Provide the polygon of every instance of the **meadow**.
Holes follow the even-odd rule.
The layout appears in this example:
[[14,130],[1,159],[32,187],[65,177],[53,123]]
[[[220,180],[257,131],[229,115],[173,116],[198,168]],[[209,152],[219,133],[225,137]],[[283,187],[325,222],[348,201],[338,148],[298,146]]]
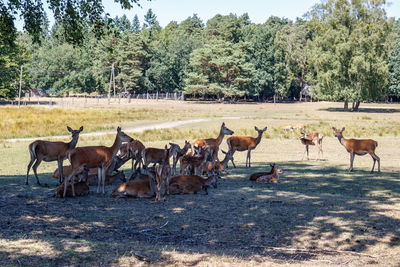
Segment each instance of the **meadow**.
[[[167,196],[165,203],[139,199],[114,199],[108,196],[117,183],[106,187],[107,196],[97,195],[92,187],[89,196],[72,199],[57,199],[52,197],[58,182],[50,176],[58,164],[54,162],[40,164],[38,171],[42,186],[37,186],[31,172],[29,187],[24,184],[29,155],[27,149],[29,141],[10,142],[5,139],[0,141],[0,260],[3,266],[41,265],[46,266],[147,266],[182,266],[272,266],[276,265],[313,266],[398,266],[400,253],[400,159],[398,134],[400,130],[400,106],[395,104],[362,104],[360,113],[342,112],[340,103],[233,104],[137,100],[129,104],[69,109],[25,107],[19,109],[8,106],[0,106],[0,116],[7,119],[7,123],[1,122],[1,138],[16,138],[38,136],[66,135],[65,140],[69,140],[65,126],[77,127],[84,125],[84,132],[115,129],[119,124],[124,128],[160,122],[208,117],[208,121],[183,125],[175,128],[132,133],[131,137],[141,139],[147,147],[162,147],[168,142],[182,144],[187,140],[217,136],[222,120],[237,135],[256,135],[255,127],[268,127],[259,146],[252,153],[252,168],[244,168],[246,152],[237,152],[235,156],[236,170],[230,165],[227,173],[222,175],[217,188],[209,190],[209,194]],[[381,158],[381,173],[370,173],[372,162],[371,156],[356,157],[352,174],[346,171],[349,166],[349,155],[333,135],[332,127],[346,127],[344,137],[371,138],[378,141],[377,155]],[[301,160],[305,148],[298,139],[300,133],[295,131],[286,133],[282,130],[283,125],[305,123],[308,131],[319,131],[324,134],[323,147],[324,153],[323,160],[316,160],[317,152],[315,146],[310,149],[310,160]],[[275,163],[285,171],[277,185],[257,184],[248,181],[249,174],[269,169],[269,163]],[[78,145],[112,145],[115,134],[106,134],[101,136],[81,136]],[[128,176],[130,163],[122,167]],[[16,131],[5,133],[12,124]],[[30,124],[23,119],[28,112]],[[225,139],[221,146],[224,151],[227,147]],[[45,118],[51,118],[50,127]]]

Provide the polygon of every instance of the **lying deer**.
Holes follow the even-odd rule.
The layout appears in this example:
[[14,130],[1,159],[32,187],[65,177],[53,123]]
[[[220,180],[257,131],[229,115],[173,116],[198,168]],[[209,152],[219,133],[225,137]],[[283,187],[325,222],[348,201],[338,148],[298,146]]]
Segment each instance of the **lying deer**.
[[318,149],[318,159],[320,159],[320,153],[323,158],[322,142],[323,140],[323,134],[316,132],[307,134],[305,130],[305,128],[300,137],[300,139],[302,144],[305,145],[305,151],[303,155],[302,160],[304,159],[305,154],[307,154],[307,160],[309,160],[309,146],[312,145],[312,146],[316,145]]
[[168,182],[169,182],[167,189],[167,194],[195,194],[198,192],[203,190],[207,195],[208,193],[207,188],[210,186],[217,187],[217,176],[213,175],[207,178],[203,178],[199,176],[195,175],[177,175],[170,178]]
[[[40,185],[37,173],[37,168],[44,159],[45,162],[56,161],[58,162],[58,168],[62,170],[63,161],[67,156],[67,151],[68,151],[76,147],[79,137],[80,132],[84,129],[82,125],[79,130],[74,130],[67,126],[68,131],[72,134],[72,139],[69,143],[61,142],[56,142],[37,140],[33,142],[29,145],[29,151],[31,158],[27,168],[26,180],[25,184],[28,185],[28,178],[30,169],[33,163],[34,163],[32,168],[37,181],[37,184]],[[63,181],[63,176],[60,174],[59,181],[60,185]]]
[[256,183],[274,183],[274,184],[278,183],[279,175],[283,173],[283,170],[274,166],[273,171],[273,173],[268,175],[261,176],[256,179]]
[[380,158],[375,154],[375,150],[378,144],[375,140],[369,139],[345,139],[343,136],[344,126],[341,131],[333,127],[332,127],[335,137],[337,137],[339,141],[346,149],[350,154],[350,165],[349,172],[353,171],[353,163],[355,155],[364,156],[362,155],[370,154],[373,160],[373,166],[371,172],[371,174],[374,170],[376,161],[378,161],[378,172],[380,172]]
[[[82,172],[78,175],[77,174],[77,179],[74,183],[75,195],[78,196],[84,196],[89,194],[88,176],[89,170],[88,168],[84,168]],[[62,183],[57,189],[55,195],[53,196],[58,197],[63,197],[64,187],[64,183]],[[67,190],[66,197],[72,197],[74,196],[72,192],[72,186],[68,184]]]
[[[124,172],[122,171],[118,171],[118,170],[128,159],[121,159],[120,157],[116,156],[113,159],[113,163],[107,168],[106,173],[105,184],[109,184],[118,179],[119,179],[124,182],[126,181]],[[98,168],[90,168],[88,174],[88,185],[90,186],[97,185],[98,179]],[[63,166],[63,177],[67,177],[71,174],[72,170],[72,165],[67,165],[69,166]],[[58,168],[54,171],[53,176],[53,178],[58,179],[59,177],[59,170]],[[113,171],[116,171],[117,173],[113,175],[112,174]],[[78,173],[75,178],[77,178],[77,176],[81,173]]]
[[[261,130],[256,127],[254,127],[258,134],[256,138],[249,136],[234,136],[227,138],[227,142],[229,149],[232,153],[232,155],[237,151],[247,151],[246,163],[246,167],[250,167],[251,151],[255,149],[257,147],[261,140],[262,135],[267,129],[267,127]],[[232,163],[235,168],[237,167],[235,165],[232,159]]]
[[111,195],[113,197],[121,198],[122,197],[130,197],[147,198],[151,198],[155,196],[157,190],[154,177],[152,174],[149,174],[149,179],[147,180],[141,180],[139,179],[135,180],[131,180],[127,182],[124,182],[114,189]]
[[[212,154],[209,147],[203,148],[201,146],[200,151],[200,155],[198,156],[184,155],[186,156],[181,157],[180,162],[181,169],[180,174],[184,174],[185,169],[190,166],[194,171],[195,176],[196,175],[201,172],[201,171],[204,165],[205,168],[205,165],[206,161],[211,159],[213,159],[208,157]],[[211,165],[214,166],[214,165],[215,164]]]
[[261,172],[255,173],[250,176],[249,180],[254,181],[256,181],[259,177],[273,174],[275,170],[275,162],[274,164],[270,164],[271,168],[269,172]]

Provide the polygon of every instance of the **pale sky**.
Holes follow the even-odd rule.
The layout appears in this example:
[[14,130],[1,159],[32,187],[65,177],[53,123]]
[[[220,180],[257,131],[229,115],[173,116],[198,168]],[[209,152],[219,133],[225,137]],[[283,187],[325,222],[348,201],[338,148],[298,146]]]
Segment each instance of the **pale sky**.
[[[131,22],[135,14],[137,14],[142,25],[143,23],[143,18],[149,8],[151,8],[161,26],[164,27],[171,21],[176,21],[179,23],[195,13],[206,23],[208,19],[213,18],[216,14],[227,15],[231,13],[239,16],[247,12],[250,18],[253,23],[263,23],[271,16],[276,16],[282,18],[288,18],[294,21],[297,17],[301,17],[305,13],[315,4],[321,2],[321,0],[231,0],[153,0],[149,2],[144,0],[140,0],[141,7],[134,6],[131,10],[121,10],[120,5],[111,0],[103,0],[105,12],[109,14],[112,19],[117,16],[121,17],[124,13]],[[391,0],[386,9],[389,17],[394,17],[399,18],[400,12],[400,0]],[[16,25],[18,30],[22,30],[23,22],[17,20]],[[46,10],[50,18],[51,26],[55,20],[50,17],[51,12]]]

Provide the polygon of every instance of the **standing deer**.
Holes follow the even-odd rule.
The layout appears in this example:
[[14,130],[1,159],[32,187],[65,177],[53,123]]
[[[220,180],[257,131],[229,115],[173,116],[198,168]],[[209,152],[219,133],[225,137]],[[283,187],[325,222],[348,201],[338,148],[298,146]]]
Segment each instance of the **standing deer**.
[[95,146],[79,147],[72,150],[68,152],[68,158],[71,164],[72,168],[72,172],[65,181],[66,186],[64,186],[64,198],[65,196],[68,183],[72,183],[72,190],[73,196],[75,196],[73,180],[74,176],[81,171],[82,167],[92,168],[97,167],[98,169],[98,182],[97,193],[101,192],[100,191],[100,186],[102,183],[102,190],[105,195],[105,184],[106,170],[110,164],[112,164],[113,160],[120,148],[122,142],[131,142],[134,140],[122,131],[120,127],[118,127],[116,137],[114,142],[111,147],[101,146]]
[[[189,167],[193,170],[195,175],[202,173],[203,167],[209,166],[205,164],[211,154],[211,150],[210,146],[205,148],[200,148],[200,155],[198,156],[185,155],[181,158],[180,162],[180,166],[181,168],[180,173],[183,174],[187,167]],[[213,166],[215,168],[213,163],[212,167]]]
[[322,142],[323,140],[323,134],[316,132],[308,134],[306,133],[305,128],[300,137],[300,139],[302,144],[305,145],[305,151],[303,155],[302,160],[304,159],[305,154],[307,154],[307,160],[309,160],[309,146],[312,145],[316,145],[318,149],[318,159],[320,159],[320,153],[323,158]]
[[[79,137],[80,132],[84,129],[82,125],[79,130],[74,130],[67,126],[68,131],[72,134],[72,139],[69,143],[61,142],[56,142],[37,140],[33,142],[29,145],[29,151],[31,158],[27,168],[26,183],[24,184],[28,185],[28,178],[30,169],[33,163],[34,163],[32,168],[37,181],[37,184],[40,185],[37,173],[37,169],[43,159],[45,162],[56,161],[57,159],[59,169],[62,170],[63,161],[67,155],[67,151],[75,148],[77,144]],[[60,185],[63,181],[62,171],[59,180]]]
[[145,148],[142,152],[143,164],[143,168],[146,169],[147,169],[149,164],[151,163],[155,164],[153,166],[155,167],[156,164],[160,164],[167,160],[169,165],[169,161],[170,153],[171,148],[168,149],[168,157],[166,160],[165,157],[165,151],[164,149],[156,148]]
[[192,143],[192,151],[193,153],[195,147],[200,148],[200,147],[204,148],[207,146],[213,148],[211,152],[212,158],[212,168],[210,169],[214,170],[215,166],[215,161],[217,160],[218,162],[218,153],[219,147],[225,135],[230,135],[234,134],[234,132],[226,127],[224,122],[223,122],[220,129],[220,132],[217,138],[200,139],[196,140]]
[[346,149],[350,154],[350,165],[349,172],[353,171],[353,163],[355,155],[364,156],[362,155],[370,154],[373,160],[373,166],[371,172],[371,174],[374,170],[376,161],[378,161],[378,172],[380,172],[380,158],[375,154],[375,150],[378,145],[377,141],[370,139],[345,139],[343,136],[344,126],[341,131],[333,127],[332,127],[335,137],[337,137],[339,141]]
[[[259,129],[255,126],[255,130],[258,132],[258,136],[256,138],[248,136],[233,136],[228,138],[227,141],[228,146],[233,155],[235,151],[249,151],[247,152],[246,163],[246,167],[251,167],[250,165],[251,155],[251,151],[255,149],[257,147],[261,140],[262,135],[267,129],[267,127],[261,130]],[[237,167],[235,165],[232,159],[232,163],[235,168]]]
[[169,143],[171,145],[171,149],[170,156],[171,154],[173,158],[173,162],[172,171],[174,175],[176,172],[176,166],[178,161],[180,161],[181,157],[183,157],[188,151],[191,146],[189,142],[185,140],[185,144],[182,150],[177,144]]
[[[222,150],[221,151],[224,155],[225,153],[225,156],[223,160],[215,163],[215,167],[214,171],[216,174],[220,174],[226,170],[228,162],[231,161],[233,162],[233,156],[231,151],[226,152]],[[203,170],[203,174],[205,174],[211,172],[212,172],[211,165],[212,164],[208,165],[208,169],[207,171],[207,166],[204,166]]]
[[156,201],[163,201],[164,199],[165,192],[167,188],[168,183],[171,171],[171,169],[169,163],[169,156],[170,150],[165,145],[164,160],[161,164],[156,167],[156,180],[157,186]]
[[134,141],[122,145],[120,149],[120,155],[123,159],[127,158],[132,160],[131,172],[135,171],[143,165],[142,156],[142,152],[145,148],[144,144],[138,140],[134,140]]

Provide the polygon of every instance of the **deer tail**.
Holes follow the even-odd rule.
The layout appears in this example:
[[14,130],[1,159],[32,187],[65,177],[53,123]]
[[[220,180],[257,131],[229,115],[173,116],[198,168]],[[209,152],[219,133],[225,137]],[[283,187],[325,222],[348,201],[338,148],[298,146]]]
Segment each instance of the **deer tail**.
[[36,150],[37,142],[34,142],[30,144],[29,147],[29,152],[31,156],[31,158],[35,158],[37,157],[36,154]]

